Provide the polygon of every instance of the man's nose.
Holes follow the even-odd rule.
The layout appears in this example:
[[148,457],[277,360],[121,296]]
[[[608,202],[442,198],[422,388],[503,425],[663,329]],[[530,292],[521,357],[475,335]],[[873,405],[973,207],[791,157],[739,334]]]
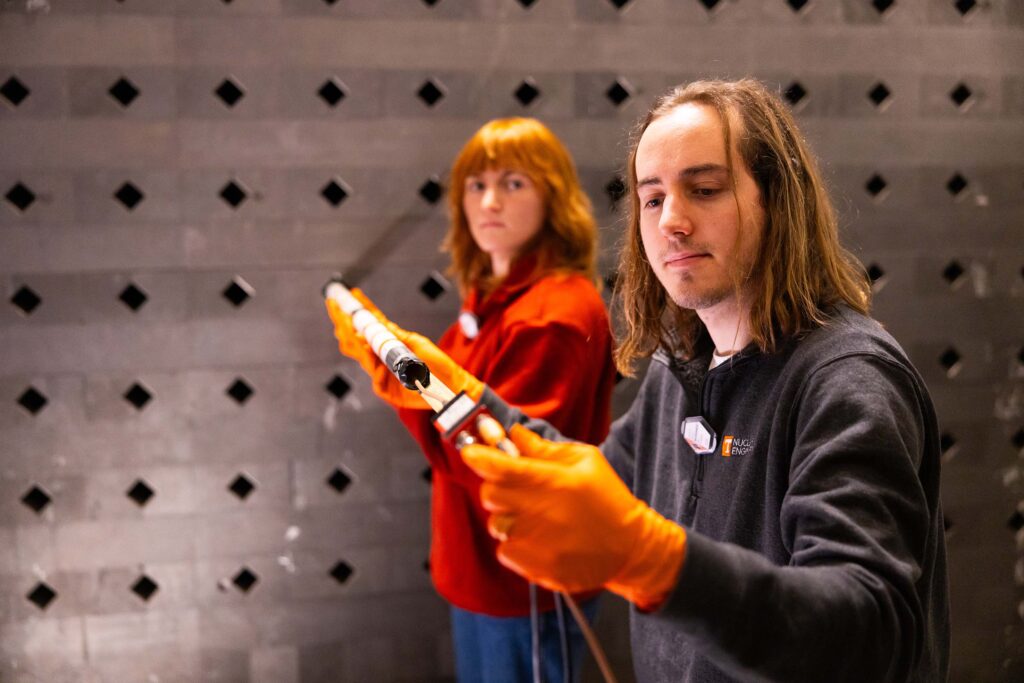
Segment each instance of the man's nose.
[[690,207],[684,199],[673,195],[669,195],[664,198],[659,223],[659,228],[666,237],[679,234],[688,235],[692,234],[693,230]]

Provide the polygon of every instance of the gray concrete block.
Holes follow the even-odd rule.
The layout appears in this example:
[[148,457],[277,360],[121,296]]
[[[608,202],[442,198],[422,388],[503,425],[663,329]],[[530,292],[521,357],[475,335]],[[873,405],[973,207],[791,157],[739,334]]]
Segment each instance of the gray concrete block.
[[4,655],[0,660],[5,680],[17,680],[20,676],[24,680],[72,681],[85,664],[83,624],[81,618],[51,619],[37,617],[27,620],[0,624],[0,651]]
[[85,119],[94,117],[135,120],[172,118],[176,112],[174,70],[164,67],[146,67],[127,69],[120,67],[74,67],[68,69],[65,75],[67,86],[69,115]]
[[265,462],[214,464],[197,467],[195,474],[195,498],[197,510],[204,514],[212,514],[222,511],[253,511],[261,509],[285,509],[290,505],[291,491],[288,464],[283,458],[277,462]]
[[[180,69],[177,73],[177,98],[180,116],[191,118],[219,119],[233,121],[272,116],[276,115],[279,98],[280,72],[277,68],[255,68],[236,64],[220,67],[206,66]],[[223,86],[230,95],[228,100],[215,92]],[[223,26],[239,27],[244,24],[232,22]]]
[[[75,178],[75,221],[87,223],[139,224],[180,220],[179,189],[177,174],[172,171],[154,171],[130,168],[76,173]],[[115,197],[123,192],[122,196],[128,203]]]
[[479,16],[481,0],[464,0],[460,2],[420,3],[411,4],[397,0],[354,0],[342,4],[336,3],[306,2],[302,0],[280,0],[282,12],[286,15],[328,16],[349,19],[390,19],[410,21],[426,21],[471,18]]
[[[0,171],[0,193],[3,197],[4,210],[0,212],[0,224],[13,228],[24,227],[34,231],[24,233],[25,238],[31,236],[41,241],[36,229],[41,226],[63,225],[72,222],[74,207],[73,182],[71,176],[65,172],[36,169],[20,169]],[[15,248],[16,243],[12,243],[8,256],[12,260],[8,270],[21,270],[32,268],[22,261],[26,255]]]
[[[55,539],[58,567],[68,570],[94,570],[107,566],[119,566],[132,562],[168,563],[190,558],[201,539],[196,535],[202,532],[202,521],[187,517],[153,518],[144,520],[113,520],[73,522],[56,527]],[[116,539],[116,543],[109,543],[109,539]]]
[[5,97],[3,101],[6,106],[0,107],[0,121],[12,119],[53,119],[66,115],[68,110],[67,95],[65,86],[64,69],[26,65],[16,66],[10,65],[0,70],[0,86],[6,84],[11,77],[15,78],[27,92],[23,99],[15,105]]
[[284,71],[281,84],[281,115],[289,118],[300,119],[312,118],[328,120],[362,120],[373,119],[383,114],[383,92],[384,80],[381,72],[343,66],[317,65],[316,68],[288,69]]
[[250,680],[254,683],[299,683],[298,651],[295,647],[283,646],[253,649],[250,654]]

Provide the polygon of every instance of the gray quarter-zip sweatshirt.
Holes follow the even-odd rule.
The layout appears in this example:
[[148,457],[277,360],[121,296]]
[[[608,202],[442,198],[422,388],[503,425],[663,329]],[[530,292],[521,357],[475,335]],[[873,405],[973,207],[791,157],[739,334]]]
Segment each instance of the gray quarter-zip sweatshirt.
[[[939,502],[939,450],[936,418],[925,385],[895,340],[872,319],[842,308],[830,323],[786,344],[774,355],[750,347],[709,372],[711,346],[686,363],[656,353],[631,409],[613,425],[601,451],[638,498],[687,529],[687,556],[674,591],[657,611],[630,615],[634,665],[640,683],[744,681],[945,681],[948,668],[949,617],[943,522]],[[713,453],[697,455],[681,437],[681,422],[690,416],[702,416],[715,431],[717,444]],[[507,428],[518,421],[550,439],[560,437],[547,423],[530,420],[486,389],[483,401]]]

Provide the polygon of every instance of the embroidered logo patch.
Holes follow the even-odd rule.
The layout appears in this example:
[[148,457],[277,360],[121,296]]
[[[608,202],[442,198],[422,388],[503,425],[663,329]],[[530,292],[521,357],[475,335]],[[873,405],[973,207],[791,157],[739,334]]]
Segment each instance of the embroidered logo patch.
[[723,436],[722,447],[722,457],[742,456],[751,453],[754,445],[751,439],[737,437],[730,435]]

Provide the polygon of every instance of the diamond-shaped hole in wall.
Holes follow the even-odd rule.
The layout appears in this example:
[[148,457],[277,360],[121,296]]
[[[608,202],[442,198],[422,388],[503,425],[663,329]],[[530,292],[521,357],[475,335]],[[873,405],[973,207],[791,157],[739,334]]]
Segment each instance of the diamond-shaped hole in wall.
[[422,470],[420,474],[420,478],[428,484],[432,484],[432,476],[433,472],[432,467],[428,466]]
[[872,283],[878,283],[885,275],[884,270],[876,263],[871,263],[866,270],[867,274]]
[[1024,450],[1024,428],[1021,428],[1015,433],[1011,439],[1011,442],[1016,449],[1020,450]]
[[1024,366],[1024,346],[1022,346],[1017,355],[1017,361],[1019,365]]
[[41,514],[44,509],[51,503],[52,499],[45,490],[34,484],[21,498],[21,502],[38,514]]
[[961,82],[949,92],[949,96],[952,101],[959,109],[964,110],[973,102],[974,93],[965,83]]
[[135,209],[144,199],[145,195],[140,189],[130,182],[126,182],[117,189],[113,196],[126,210],[131,211]]
[[867,96],[877,109],[882,109],[885,104],[889,101],[892,94],[890,89],[882,82],[878,82],[868,91]]
[[37,606],[41,610],[45,610],[59,594],[44,582],[40,582],[34,588],[26,597],[31,602]]
[[447,279],[439,273],[434,271],[420,284],[420,292],[427,298],[432,301],[436,300],[446,292],[451,286]]
[[144,291],[131,282],[121,292],[118,297],[120,301],[132,311],[138,311],[146,302],[148,298]]
[[233,578],[232,581],[240,591],[248,593],[258,581],[259,577],[247,567],[243,567]]
[[229,205],[233,209],[237,209],[248,198],[249,194],[243,185],[235,180],[231,180],[222,187],[219,194],[223,201]]
[[443,195],[444,189],[436,176],[431,176],[419,189],[419,195],[430,204],[436,204]]
[[352,478],[342,467],[336,467],[326,479],[326,484],[340,494],[344,492],[352,483]]
[[235,276],[222,292],[222,296],[236,308],[242,306],[249,298],[253,297],[255,292],[253,287],[249,283],[239,276]]
[[964,17],[973,11],[977,7],[978,3],[974,0],[955,0],[953,3],[954,8]]
[[325,81],[317,91],[318,96],[330,107],[336,107],[347,95],[347,90],[344,85],[337,79],[332,77]]
[[20,105],[30,94],[30,89],[15,76],[10,76],[0,88],[0,94],[11,106],[16,107]]
[[47,397],[30,385],[17,399],[17,403],[28,412],[33,415],[37,415],[48,403]]
[[254,389],[242,378],[238,378],[227,388],[226,393],[241,406],[248,401],[254,393]]
[[340,401],[344,396],[348,394],[351,389],[351,385],[345,378],[338,374],[335,374],[325,386],[326,391]]
[[228,490],[232,492],[235,496],[241,500],[245,500],[256,488],[256,484],[243,473],[239,473],[235,478],[228,486]]
[[331,180],[321,189],[320,193],[324,200],[334,207],[340,206],[348,197],[351,191],[341,179],[336,178]]
[[806,100],[809,94],[806,88],[799,81],[793,81],[783,92],[783,96],[791,107],[795,108]]
[[139,383],[135,383],[124,393],[123,398],[138,410],[142,410],[151,399],[153,395],[146,388]]
[[329,573],[331,577],[335,579],[339,584],[343,584],[347,582],[354,572],[353,568],[348,563],[342,560],[335,564]]
[[539,89],[534,81],[528,78],[521,82],[514,92],[513,95],[518,102],[524,107],[526,107],[533,103],[541,94]]
[[631,84],[623,78],[617,78],[604,93],[607,98],[614,106],[619,107],[632,97],[633,91]]
[[959,282],[966,272],[964,268],[957,260],[953,260],[943,269],[942,276],[950,285],[954,285]]
[[126,493],[126,496],[134,502],[140,507],[144,507],[156,493],[143,479],[137,479]]
[[709,11],[713,10],[720,4],[720,0],[697,0],[705,9]]
[[433,107],[445,97],[446,91],[443,84],[435,79],[430,78],[421,85],[417,92],[417,97],[429,107]]
[[42,303],[42,300],[30,287],[22,285],[15,293],[10,300],[12,304],[22,312],[26,316],[31,315],[36,308]]
[[1024,514],[1018,507],[1007,521],[1007,525],[1015,532],[1020,531],[1024,526]]
[[131,591],[147,603],[159,588],[158,584],[144,574],[131,586]]
[[949,347],[938,358],[939,363],[946,372],[947,376],[952,377],[958,372],[961,366],[962,357],[953,347]]
[[625,196],[627,188],[623,179],[621,176],[614,176],[604,187],[604,193],[608,198],[610,203],[610,207],[613,211],[617,206],[620,200]]
[[945,431],[940,434],[940,452],[943,457],[947,459],[951,458],[954,454],[954,450],[956,447],[958,442],[954,435],[949,432]]
[[958,171],[947,181],[946,186],[947,191],[954,197],[960,196],[968,186],[968,181]]
[[802,10],[809,4],[810,0],[786,0],[787,3],[792,10],[796,13],[798,13]]
[[883,15],[891,9],[895,4],[895,0],[871,0],[872,5],[878,13]]
[[108,92],[112,98],[118,102],[124,108],[128,108],[132,103],[140,94],[139,89],[127,78],[121,77],[109,88]]
[[229,77],[223,80],[213,92],[228,108],[232,108],[244,97],[245,93],[244,89],[233,78]]
[[871,176],[865,184],[865,189],[871,196],[877,200],[881,200],[887,193],[888,185],[887,181],[879,174],[876,173]]
[[534,3],[535,5],[536,0],[516,0],[520,5],[526,9],[529,9]]
[[36,196],[33,191],[21,182],[17,182],[14,186],[11,187],[5,195],[5,199],[13,206],[21,212],[25,212],[36,201]]

